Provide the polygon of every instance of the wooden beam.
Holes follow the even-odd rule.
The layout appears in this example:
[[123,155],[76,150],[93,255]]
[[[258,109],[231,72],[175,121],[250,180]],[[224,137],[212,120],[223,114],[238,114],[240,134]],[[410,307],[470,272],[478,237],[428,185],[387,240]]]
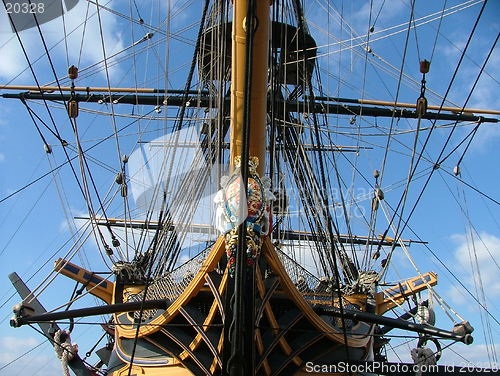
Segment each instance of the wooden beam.
[[[333,97],[325,97],[321,96],[313,98],[317,101],[328,101],[340,103],[353,103],[374,105],[378,105],[396,108],[409,108],[416,109],[416,103],[395,102],[378,100],[360,99],[339,98]],[[444,111],[456,113],[468,113],[472,114],[475,113],[495,115],[500,115],[500,110],[483,109],[473,108],[462,108],[460,107],[446,106],[428,105],[427,109],[433,110]]]
[[[47,93],[60,92],[69,92],[124,93],[155,94],[183,94],[184,90],[177,90],[173,89],[169,90],[150,88],[100,87],[84,87],[80,86],[70,87],[64,86],[60,87],[54,86],[43,86],[11,85],[0,85],[0,90],[18,90],[34,92],[43,92]],[[352,103],[373,105],[377,105],[395,108],[401,108],[416,109],[416,103],[396,102],[377,100],[343,98],[319,96],[314,98],[317,101],[326,101],[340,103]],[[472,108],[465,108],[450,106],[427,105],[429,110],[437,110],[455,113],[479,114],[500,115],[500,110]],[[206,91],[189,90],[188,94],[196,95],[198,94],[205,95],[210,94]]]
[[437,284],[437,275],[431,271],[420,276],[414,277],[397,284],[397,285],[377,293],[375,297],[377,305],[377,309],[376,310],[377,314],[382,314],[398,305],[403,303],[406,298],[426,289]]
[[[17,90],[28,91],[38,93],[42,92],[46,93],[63,92],[108,93],[127,93],[150,94],[184,94],[184,90],[179,90],[173,89],[169,90],[148,88],[92,87],[84,87],[80,86],[70,87],[64,86],[60,87],[54,86],[42,86],[10,85],[0,85],[0,90]],[[378,100],[358,99],[330,97],[319,96],[314,98],[316,102],[352,103],[383,106],[388,107],[395,108],[416,109],[416,103],[396,102]],[[446,106],[428,105],[428,109],[431,110],[450,112],[457,114],[477,114],[500,115],[500,110],[472,108],[465,108],[450,106]],[[202,91],[190,90],[187,94],[196,95],[208,95],[208,91]]]
[[114,290],[114,283],[103,278],[89,271],[66,260],[59,258],[55,263],[54,270],[69,278],[70,278],[84,285],[87,291],[91,294],[101,299],[106,303],[111,304]]
[[[171,106],[186,106],[206,108],[216,108],[217,104],[208,95],[192,95],[185,99],[183,95],[168,95],[168,102],[163,104],[166,95],[148,94],[122,94],[94,93],[56,94],[36,92],[24,92],[22,93],[8,93],[0,94],[4,98],[9,98],[31,100],[67,101],[107,103],[141,105],[150,105],[167,104]],[[354,116],[400,118],[419,119],[416,111],[402,108],[398,109],[360,105],[359,106],[335,103],[294,101],[277,100],[275,104],[290,113],[315,113]],[[472,115],[464,110],[463,113],[426,112],[421,118],[428,120],[461,121],[491,123],[499,123],[497,118]],[[227,96],[224,100],[228,106],[231,101]]]
[[[275,316],[269,301],[264,303],[264,311],[270,324],[273,331],[281,348],[286,355],[291,355],[293,350],[287,341],[284,337],[285,332],[281,330]],[[256,267],[256,283],[258,291],[262,299],[266,295],[266,291],[264,283],[258,264]],[[299,367],[303,362],[301,358],[297,356],[293,357],[293,362]],[[272,349],[272,348],[266,349],[269,353]]]
[[[345,244],[366,245],[366,244],[388,246],[392,246],[394,242],[394,239],[386,236],[383,241],[381,235],[373,237],[362,236],[352,235],[334,235],[334,239],[339,243]],[[281,231],[284,240],[297,240],[318,241],[322,241],[323,239],[317,235],[309,232],[297,231]],[[410,240],[400,240],[404,244],[409,246],[412,243],[427,244],[427,242]],[[400,246],[399,241],[394,244],[396,246]]]
[[[149,88],[140,88],[100,87],[85,87],[77,86],[73,87],[61,86],[62,87],[55,86],[39,86],[5,85],[0,85],[0,90],[21,90],[25,91],[50,93],[57,92],[80,92],[121,93],[130,93],[153,94],[185,94],[184,90],[169,89],[171,90]],[[188,90],[188,93],[193,95],[202,94],[208,95],[207,91]]]

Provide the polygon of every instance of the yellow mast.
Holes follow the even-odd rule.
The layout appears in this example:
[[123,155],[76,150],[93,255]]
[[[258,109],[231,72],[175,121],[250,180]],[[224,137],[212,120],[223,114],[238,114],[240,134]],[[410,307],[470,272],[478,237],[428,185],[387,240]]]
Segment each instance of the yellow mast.
[[[256,156],[259,160],[258,173],[262,176],[265,166],[265,139],[267,108],[268,57],[269,43],[269,26],[270,2],[266,0],[257,0],[256,5],[256,18],[252,24],[256,27],[254,35],[252,71],[252,80],[250,96],[250,109],[251,113],[250,126],[250,136],[249,157]],[[232,32],[232,52],[231,79],[231,123],[230,146],[230,158],[231,170],[234,165],[234,159],[242,154],[243,138],[243,132],[245,79],[246,47],[247,40],[245,28],[248,0],[234,0]]]

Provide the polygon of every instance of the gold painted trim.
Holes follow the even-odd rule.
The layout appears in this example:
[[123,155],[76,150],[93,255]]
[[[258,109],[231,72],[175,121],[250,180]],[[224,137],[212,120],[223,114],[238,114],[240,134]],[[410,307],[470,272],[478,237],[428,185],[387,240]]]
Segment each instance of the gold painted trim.
[[[264,346],[261,334],[259,328],[256,328],[255,332],[256,338],[255,336],[256,344],[259,355],[263,355],[264,353]],[[267,359],[263,359],[262,363],[261,361],[261,366],[262,366],[266,375],[271,375],[271,369],[269,365],[269,363]]]
[[[296,288],[284,269],[274,249],[270,239],[266,237],[263,242],[262,252],[275,273],[277,274],[281,281],[282,286],[286,294],[293,300],[296,305],[304,314],[304,315],[314,327],[316,327],[318,331],[323,333],[332,340],[340,343],[345,344],[343,333],[335,333],[333,327],[329,325],[316,314],[313,309]],[[352,335],[348,336],[347,345],[351,347],[365,347],[369,340],[370,336],[356,336]]]
[[[138,335],[140,337],[148,335],[160,330],[161,326],[165,325],[173,319],[179,313],[179,309],[188,303],[200,290],[203,286],[205,282],[204,278],[205,274],[214,270],[225,251],[224,241],[224,237],[219,237],[213,247],[199,271],[194,277],[182,294],[171,304],[163,314],[154,319],[148,324],[141,325]],[[135,338],[136,334],[136,329],[133,325],[132,328],[124,328],[117,324],[117,335],[120,337],[131,338]]]
[[[279,335],[279,326],[273,312],[271,305],[267,301],[264,306],[264,311],[267,317],[275,335]],[[257,265],[256,270],[256,278],[257,286],[262,299],[264,297],[266,292],[264,282],[263,282],[259,267]],[[278,342],[280,346],[286,355],[290,355],[293,351],[291,347],[283,336],[279,336]],[[297,356],[293,358],[294,363],[299,366],[304,362]]]

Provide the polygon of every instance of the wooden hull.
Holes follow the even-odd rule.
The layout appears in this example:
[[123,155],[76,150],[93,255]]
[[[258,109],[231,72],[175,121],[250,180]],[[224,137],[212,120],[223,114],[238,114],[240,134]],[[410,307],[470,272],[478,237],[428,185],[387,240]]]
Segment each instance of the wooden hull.
[[[289,375],[302,373],[307,362],[331,362],[348,359],[368,359],[371,353],[373,326],[359,322],[355,323],[318,315],[314,310],[313,304],[339,305],[332,296],[327,300],[325,295],[322,300],[313,293],[305,294],[299,291],[288,275],[270,240],[266,238],[263,243],[260,259],[256,266],[255,343],[256,348],[255,375]],[[183,292],[172,302],[168,309],[156,313],[139,327],[133,362],[133,375],[213,375],[220,374],[224,361],[224,327],[230,324],[226,318],[226,292],[233,281],[228,275],[224,250],[224,241],[222,236],[213,247],[200,269]],[[116,343],[109,366],[111,376],[121,376],[131,363],[137,329],[131,314],[122,313],[115,316],[116,328]],[[354,297],[343,303],[351,308],[365,310],[363,297]],[[344,323],[347,330],[341,330]],[[115,295],[115,301],[121,299]]]

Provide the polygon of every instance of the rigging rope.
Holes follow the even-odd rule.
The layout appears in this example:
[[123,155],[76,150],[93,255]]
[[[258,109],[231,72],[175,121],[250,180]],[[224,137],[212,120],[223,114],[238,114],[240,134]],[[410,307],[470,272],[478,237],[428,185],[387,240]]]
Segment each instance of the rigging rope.
[[[405,229],[419,202],[433,174],[440,166],[440,159],[446,147],[449,142],[458,122],[458,120],[454,125],[437,159],[433,169],[431,171],[413,206],[403,227],[400,232],[395,234],[395,241],[397,241]],[[445,99],[448,94],[454,81],[468,46],[473,36],[487,1],[486,0],[476,20],[473,28],[470,34],[465,48],[458,63],[446,92]],[[428,134],[421,151],[419,154],[416,162],[410,177],[410,180],[418,166],[431,135],[435,127],[437,120],[435,120],[431,129]],[[462,109],[463,110],[472,94],[472,93],[491,54],[500,34],[498,34],[492,49],[490,51],[474,83],[473,87],[468,96]],[[400,199],[388,227],[384,232],[384,238],[387,233],[392,224],[392,223],[396,216],[396,213],[403,202],[404,194]],[[438,112],[439,114],[444,103],[444,98]]]

